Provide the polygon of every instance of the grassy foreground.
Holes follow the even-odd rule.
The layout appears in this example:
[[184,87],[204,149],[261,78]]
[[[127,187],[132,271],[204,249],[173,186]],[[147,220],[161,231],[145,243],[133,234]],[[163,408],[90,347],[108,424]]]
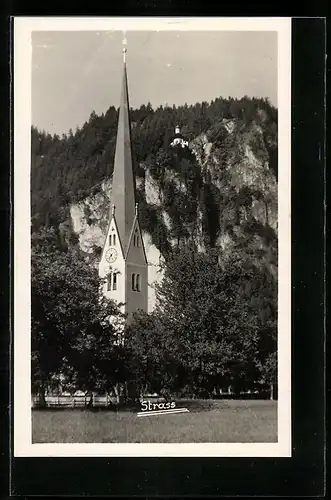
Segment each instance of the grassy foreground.
[[209,442],[277,442],[277,402],[273,401],[250,400],[196,401],[181,400],[176,402],[176,407],[187,407],[190,413],[150,416],[138,418],[136,413],[129,411],[100,411],[60,409],[32,410],[32,443],[154,443]]
[[209,442],[248,443],[277,442],[277,401],[232,401],[177,401],[176,406],[188,408],[190,413],[151,416],[140,418],[133,412],[90,411],[51,409],[53,410],[33,410],[32,415],[32,443],[170,443]]

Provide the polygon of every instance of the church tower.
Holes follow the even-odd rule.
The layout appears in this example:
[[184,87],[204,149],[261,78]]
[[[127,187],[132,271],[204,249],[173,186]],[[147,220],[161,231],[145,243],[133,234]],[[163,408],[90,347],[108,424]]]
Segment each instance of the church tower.
[[119,304],[123,304],[122,311],[127,314],[127,321],[132,320],[132,314],[139,309],[147,312],[148,302],[148,265],[139,222],[139,212],[136,197],[136,187],[132,156],[131,131],[129,112],[129,101],[126,62],[125,57],[127,48],[123,47],[123,54],[124,62],[123,67],[122,90],[118,121],[116,146],[113,175],[111,202],[108,227],[99,265],[99,276],[104,279],[103,294]]
[[175,128],[175,133],[174,138],[170,145],[172,147],[176,146],[180,146],[183,148],[188,147],[188,141],[186,141],[181,133],[179,126],[178,124]]

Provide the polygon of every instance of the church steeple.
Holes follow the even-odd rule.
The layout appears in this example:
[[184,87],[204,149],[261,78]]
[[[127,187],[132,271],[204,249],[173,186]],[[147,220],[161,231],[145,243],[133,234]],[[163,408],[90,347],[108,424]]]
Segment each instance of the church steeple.
[[122,90],[118,121],[116,147],[114,163],[112,197],[112,205],[116,207],[115,217],[119,235],[124,253],[126,252],[135,216],[136,194],[136,190],[132,159],[131,138],[131,129],[129,113],[129,104],[127,74],[125,57],[126,53],[126,46],[123,49],[123,67]]
[[119,110],[117,135],[112,188],[110,214],[110,219],[99,264],[99,275],[103,280],[102,293],[105,297],[113,300],[120,306],[122,311],[127,314],[126,322],[131,321],[135,312],[139,310],[148,311],[148,263],[145,250],[143,234],[140,228],[138,206],[136,202],[136,189],[131,147],[131,137],[127,75],[125,57],[126,51],[124,47],[123,54],[123,69],[122,92]]

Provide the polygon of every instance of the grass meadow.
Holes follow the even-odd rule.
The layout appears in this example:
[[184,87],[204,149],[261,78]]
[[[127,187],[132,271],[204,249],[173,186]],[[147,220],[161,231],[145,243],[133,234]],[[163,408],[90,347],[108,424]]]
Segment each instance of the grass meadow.
[[32,443],[170,443],[205,442],[240,442],[244,443],[255,442],[277,442],[277,402],[265,400],[222,400],[214,401],[182,400],[176,402],[176,407],[186,407],[190,413],[138,417],[135,411],[120,411],[65,409],[33,409],[32,414]]

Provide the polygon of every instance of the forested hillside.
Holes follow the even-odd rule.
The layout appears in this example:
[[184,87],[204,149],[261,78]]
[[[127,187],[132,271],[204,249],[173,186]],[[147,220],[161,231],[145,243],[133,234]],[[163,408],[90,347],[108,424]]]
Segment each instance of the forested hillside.
[[[175,125],[179,124],[184,135],[191,141],[203,134],[212,145],[213,155],[220,160],[218,167],[220,171],[228,159],[239,147],[237,140],[252,128],[252,124],[261,125],[263,131],[262,144],[255,143],[258,138],[253,133],[250,141],[253,151],[267,153],[267,159],[273,172],[277,175],[277,110],[270,105],[267,100],[244,98],[240,100],[219,98],[209,104],[205,102],[193,106],[169,107],[160,107],[153,111],[150,104],[141,106],[139,110],[131,110],[132,135],[136,173],[137,177],[145,177],[146,163],[152,166],[156,175],[158,170],[173,168],[166,157],[174,131]],[[51,135],[32,126],[31,168],[32,172],[32,221],[34,230],[42,225],[56,226],[68,217],[67,204],[81,200],[99,190],[102,182],[112,174],[116,135],[117,119],[117,111],[112,105],[105,114],[99,116],[92,112],[88,121],[80,128],[62,135]],[[229,137],[223,126],[224,119],[234,119],[237,125],[236,132]],[[186,157],[187,169],[196,169],[194,158]]]
[[[165,385],[178,392],[210,394],[215,386],[253,382],[261,378],[274,384],[276,371],[277,309],[277,164],[277,110],[266,100],[245,97],[239,100],[218,98],[209,104],[205,102],[190,106],[152,108],[150,104],[131,111],[132,138],[140,218],[143,231],[163,258],[162,281],[156,277],[156,308],[152,315],[138,317],[129,347],[132,351],[130,373],[135,373],[141,384],[158,389]],[[59,234],[69,252],[77,250],[98,257],[102,245],[109,213],[117,124],[117,109],[111,107],[99,117],[94,111],[84,126],[61,136],[52,136],[32,126],[31,176],[33,241],[41,241],[45,228]],[[177,123],[189,144],[188,148],[170,146]],[[151,252],[147,247],[147,258],[151,261]],[[149,267],[149,281],[154,271]]]

